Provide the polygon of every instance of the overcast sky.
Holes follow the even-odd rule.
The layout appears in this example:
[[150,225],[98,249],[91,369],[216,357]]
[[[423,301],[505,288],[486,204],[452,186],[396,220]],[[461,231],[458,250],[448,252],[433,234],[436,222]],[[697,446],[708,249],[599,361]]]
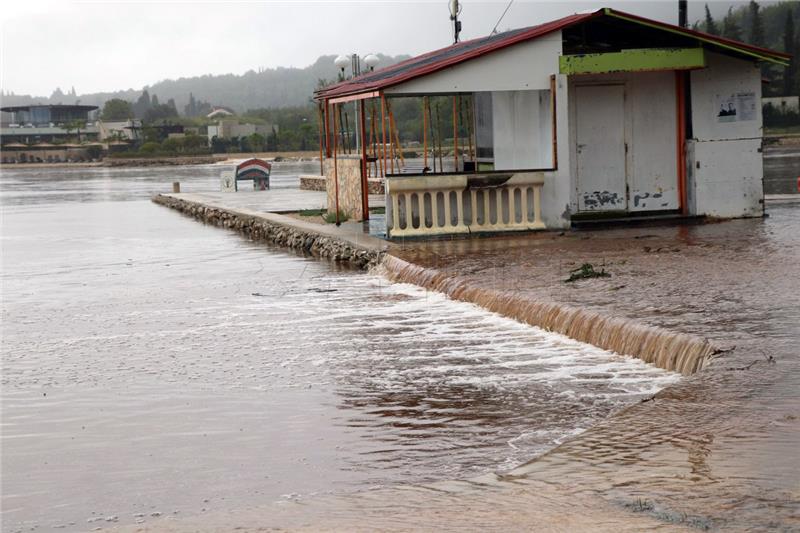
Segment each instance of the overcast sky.
[[[67,93],[73,85],[79,94],[143,87],[164,79],[210,74],[241,73],[261,67],[306,67],[322,54],[359,53],[416,54],[451,44],[451,30],[447,0],[387,1],[366,0],[355,2],[331,1],[148,2],[4,0],[0,15],[2,34],[0,88],[17,93],[47,96],[58,86]],[[551,2],[515,0],[498,28],[502,30],[532,25],[583,10],[609,6],[673,23],[677,22],[677,1],[573,1]],[[508,4],[508,0],[486,1],[462,0],[463,40],[489,34]],[[690,0],[690,21],[701,17],[704,3]],[[729,2],[710,2],[715,12],[724,13]]]

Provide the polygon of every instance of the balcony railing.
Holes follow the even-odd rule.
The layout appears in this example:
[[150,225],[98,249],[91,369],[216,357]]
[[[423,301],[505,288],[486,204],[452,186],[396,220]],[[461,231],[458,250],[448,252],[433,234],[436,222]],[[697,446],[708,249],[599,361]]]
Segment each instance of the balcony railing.
[[541,216],[541,189],[544,183],[544,174],[540,172],[510,172],[504,173],[443,175],[427,176],[400,176],[388,177],[386,181],[387,209],[387,232],[390,237],[419,237],[452,234],[483,232],[498,232],[545,229]]

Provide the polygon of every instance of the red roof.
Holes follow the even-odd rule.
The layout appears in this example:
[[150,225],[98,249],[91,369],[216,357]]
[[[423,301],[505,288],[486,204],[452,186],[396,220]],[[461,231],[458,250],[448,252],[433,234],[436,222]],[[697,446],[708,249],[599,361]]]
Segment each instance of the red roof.
[[315,93],[316,99],[328,99],[374,92],[420,77],[433,73],[480,56],[523,42],[534,40],[553,32],[562,30],[598,17],[611,17],[692,38],[711,45],[749,56],[757,60],[763,60],[786,64],[791,55],[684,28],[607,8],[603,8],[594,12],[572,15],[536,26],[519,29],[462,42],[409,59],[391,66],[322,88]]

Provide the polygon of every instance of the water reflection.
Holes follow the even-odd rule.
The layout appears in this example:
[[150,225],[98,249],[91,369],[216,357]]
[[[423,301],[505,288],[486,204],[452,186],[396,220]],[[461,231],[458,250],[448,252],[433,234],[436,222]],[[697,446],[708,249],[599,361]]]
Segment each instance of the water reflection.
[[[72,169],[45,174],[33,169],[3,173],[3,265],[2,456],[4,529],[72,530],[141,523],[248,507],[278,500],[305,501],[316,496],[362,491],[371,487],[462,478],[510,469],[679,378],[673,374],[505,319],[471,305],[451,302],[440,295],[247,242],[231,232],[205,226],[149,202],[146,197],[179,178],[185,191],[215,187],[216,168]],[[276,174],[288,184],[298,167],[276,167]]]

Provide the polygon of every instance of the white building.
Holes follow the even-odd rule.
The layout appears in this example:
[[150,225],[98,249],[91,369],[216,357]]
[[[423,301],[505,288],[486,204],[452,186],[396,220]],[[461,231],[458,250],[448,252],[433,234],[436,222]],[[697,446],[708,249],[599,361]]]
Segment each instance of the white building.
[[[787,65],[790,56],[606,8],[458,44],[322,89],[316,95],[326,118],[322,142],[326,152],[325,172],[329,185],[329,199],[355,219],[367,216],[366,179],[386,179],[388,233],[392,237],[569,227],[585,219],[695,216],[726,217],[762,216],[763,205],[761,143],[762,133],[760,61]],[[466,102],[468,129],[450,162],[424,174],[410,174],[392,147],[393,129],[390,104],[394,97],[450,97],[456,119],[447,137],[452,137]],[[362,154],[341,155],[339,107],[351,110],[358,101],[363,118]],[[377,130],[382,141],[376,149],[366,134]]]
[[277,132],[277,127],[270,124],[248,124],[250,123],[240,124],[234,118],[229,120],[221,120],[215,125],[209,125],[207,132],[209,145],[213,138],[217,137],[221,139],[228,139],[236,137],[240,138],[249,136],[257,133],[265,137],[272,133],[274,127]]
[[142,125],[141,120],[137,119],[129,119],[122,121],[97,121],[96,126],[99,132],[99,141],[111,140],[126,141],[136,141],[141,139]]

